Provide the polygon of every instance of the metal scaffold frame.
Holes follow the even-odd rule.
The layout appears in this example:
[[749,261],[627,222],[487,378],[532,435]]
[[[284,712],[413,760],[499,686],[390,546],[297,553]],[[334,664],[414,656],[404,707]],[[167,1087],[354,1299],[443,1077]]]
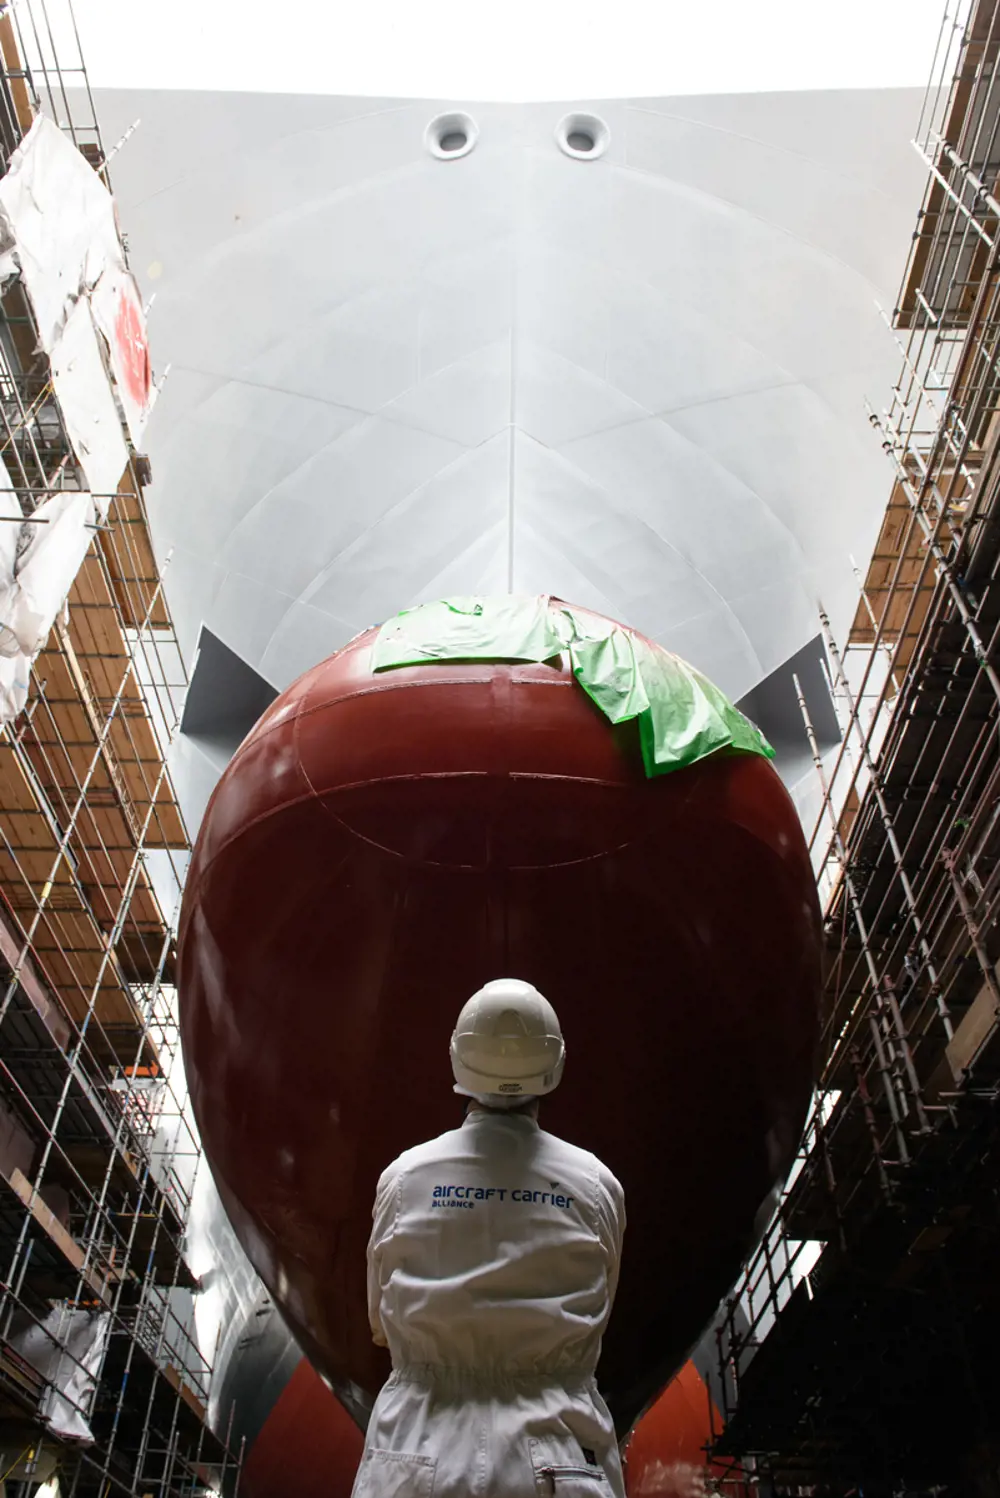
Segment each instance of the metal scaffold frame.
[[716,1449],[744,1460],[757,1480],[784,1492],[1000,1492],[1000,1390],[994,1354],[1000,1317],[995,1268],[1000,1244],[1000,555],[1000,201],[1000,0],[975,0],[947,12],[916,144],[930,173],[893,323],[903,366],[886,409],[868,414],[893,470],[891,497],[844,650],[821,612],[830,690],[843,733],[838,749],[821,752],[802,691],[796,686],[822,803],[810,842],[825,911],[826,961],[820,1080],[803,1144],[777,1215],[727,1303],[718,1334],[724,1428]]
[[[190,846],[166,763],[186,690],[186,676],[151,545],[143,493],[149,466],[130,446],[127,467],[99,522],[63,610],[33,663],[26,708],[0,731],[0,1462],[8,1497],[55,1475],[63,1495],[232,1493],[238,1484],[240,1454],[208,1426],[213,1368],[194,1332],[196,1282],[185,1257],[185,1231],[202,1150],[191,1120],[181,1064],[175,990],[176,920]],[[88,488],[58,400],[29,295],[16,275],[0,293],[0,455],[23,530],[43,500]],[[6,161],[42,111],[59,126],[107,183],[106,161],[69,0],[23,0],[0,8],[0,134]]]

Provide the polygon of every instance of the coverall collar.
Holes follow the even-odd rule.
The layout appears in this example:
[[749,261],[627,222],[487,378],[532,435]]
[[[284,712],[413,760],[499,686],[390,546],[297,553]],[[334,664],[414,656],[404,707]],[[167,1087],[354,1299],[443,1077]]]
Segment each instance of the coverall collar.
[[485,1119],[495,1123],[512,1124],[536,1131],[540,1130],[537,1119],[526,1113],[513,1113],[496,1111],[470,1110],[463,1119],[463,1127]]

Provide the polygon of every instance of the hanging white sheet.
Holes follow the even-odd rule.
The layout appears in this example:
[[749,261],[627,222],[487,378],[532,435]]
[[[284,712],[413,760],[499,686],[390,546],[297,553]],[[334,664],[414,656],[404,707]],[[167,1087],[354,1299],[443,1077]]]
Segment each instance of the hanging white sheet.
[[30,658],[19,653],[12,657],[0,657],[0,723],[10,722],[22,711],[26,704],[28,694],[30,674]]
[[88,1420],[110,1330],[111,1313],[72,1310],[64,1306],[55,1306],[41,1325],[32,1324],[14,1333],[10,1345],[49,1382],[40,1407],[41,1418],[51,1431],[60,1438],[90,1444],[94,1439]]
[[29,518],[21,518],[5,466],[0,462],[0,723],[11,721],[26,704],[31,660],[43,646],[86,553],[98,521],[104,519],[129,461],[124,421],[133,444],[138,444],[150,408],[151,384],[144,316],[138,288],[126,265],[112,195],[70,139],[50,119],[38,117],[0,180],[0,277],[12,266],[18,268],[38,325],[41,344],[50,361],[52,385],[72,447],[91,493],[65,491],[45,500]]
[[103,518],[111,501],[105,496],[116,492],[128,462],[128,452],[119,414],[108,378],[98,337],[92,321],[89,304],[84,300],[75,304],[50,355],[53,388],[62,412],[68,435]]
[[[33,307],[43,349],[54,359],[70,319],[82,303],[90,308],[92,320],[105,339],[114,386],[133,443],[137,445],[150,409],[152,392],[143,309],[138,289],[125,263],[112,194],[63,131],[44,116],[39,116],[13,157],[7,174],[0,180],[0,265],[16,263]],[[64,399],[72,400],[74,392],[65,390],[59,402],[70,419]]]
[[0,580],[0,654],[22,653],[31,658],[42,648],[90,545],[96,520],[94,502],[86,492],[66,492],[52,497],[37,507],[24,527],[29,532],[27,544],[17,560],[15,575],[9,580]]
[[6,470],[0,465],[0,698],[0,723],[12,720],[26,703],[31,661],[45,643],[91,543],[98,515],[92,497],[86,492],[67,491],[50,497],[35,508],[30,519],[24,519],[15,495],[10,490]]
[[41,114],[11,158],[8,171],[0,181],[0,249],[14,252],[35,313],[43,348],[49,353],[57,340],[70,306],[96,285],[107,266],[124,263],[113,199],[103,183],[65,133],[49,119]]
[[22,710],[27,700],[31,659],[21,649],[13,632],[4,625],[4,620],[12,613],[16,566],[20,554],[29,542],[28,528],[24,525],[21,505],[12,490],[7,468],[0,463],[0,724],[10,721]]

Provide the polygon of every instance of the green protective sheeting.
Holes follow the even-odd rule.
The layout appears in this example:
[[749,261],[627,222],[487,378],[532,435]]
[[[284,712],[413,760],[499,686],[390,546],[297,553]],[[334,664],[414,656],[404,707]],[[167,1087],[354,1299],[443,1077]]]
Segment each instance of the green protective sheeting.
[[708,680],[682,660],[610,620],[545,597],[456,597],[408,609],[382,625],[372,650],[373,671],[453,661],[543,661],[566,656],[578,683],[613,724],[638,720],[641,747],[647,776],[665,774],[720,751],[751,753],[773,758],[774,752],[761,733]]

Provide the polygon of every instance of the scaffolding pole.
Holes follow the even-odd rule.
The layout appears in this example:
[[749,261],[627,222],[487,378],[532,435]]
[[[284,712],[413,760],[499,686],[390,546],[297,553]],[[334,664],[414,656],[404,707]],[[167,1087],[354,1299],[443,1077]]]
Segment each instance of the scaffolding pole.
[[[778,1213],[727,1303],[717,1333],[724,1426],[714,1450],[747,1461],[780,1492],[959,1493],[972,1465],[1000,1441],[1000,1381],[993,1357],[1000,1321],[990,1289],[1000,1249],[1000,1215],[993,1207],[1000,1156],[1000,441],[1000,71],[1000,0],[974,0],[947,13],[916,143],[928,166],[928,184],[894,316],[902,369],[885,410],[868,414],[892,467],[890,500],[872,559],[859,580],[858,610],[843,648],[819,611],[842,742],[823,756],[800,684],[794,684],[821,797],[810,843],[826,902],[827,976],[820,1079],[810,1124]],[[973,1392],[971,1420],[949,1373],[951,1356],[962,1361],[961,1389]]]
[[[66,604],[32,665],[25,709],[0,730],[0,1422],[33,1433],[24,1450],[56,1464],[63,1498],[145,1494],[152,1498],[236,1491],[241,1455],[207,1420],[214,1366],[195,1336],[194,1305],[199,1285],[185,1257],[187,1224],[201,1152],[183,1080],[176,1001],[176,919],[190,844],[166,765],[186,691],[186,676],[150,537],[142,484],[147,468],[122,417],[124,472],[108,494]],[[56,393],[30,296],[16,276],[0,294],[0,458],[16,524],[32,524],[38,506],[54,496],[89,490]],[[0,137],[6,161],[41,113],[56,123],[108,187],[107,165],[70,0],[21,0],[0,17]]]

